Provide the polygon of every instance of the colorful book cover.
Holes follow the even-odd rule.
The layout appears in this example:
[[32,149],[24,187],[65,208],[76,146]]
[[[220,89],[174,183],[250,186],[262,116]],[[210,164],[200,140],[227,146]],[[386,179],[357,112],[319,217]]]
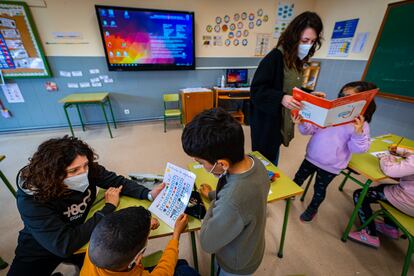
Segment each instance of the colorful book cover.
[[298,113],[303,117],[304,121],[312,123],[323,128],[330,126],[335,126],[349,123],[354,121],[357,116],[363,115],[368,106],[375,96],[379,89],[375,89],[359,93],[349,96],[338,98],[334,100],[328,100],[324,98],[318,97],[303,91],[295,87],[293,90],[293,97],[297,100],[302,102],[303,107]]

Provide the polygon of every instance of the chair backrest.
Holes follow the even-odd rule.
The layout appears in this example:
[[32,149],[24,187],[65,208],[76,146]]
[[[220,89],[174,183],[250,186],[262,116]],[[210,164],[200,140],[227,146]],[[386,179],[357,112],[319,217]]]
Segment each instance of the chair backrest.
[[178,102],[179,100],[179,94],[175,93],[177,94],[164,94],[163,97],[164,102]]

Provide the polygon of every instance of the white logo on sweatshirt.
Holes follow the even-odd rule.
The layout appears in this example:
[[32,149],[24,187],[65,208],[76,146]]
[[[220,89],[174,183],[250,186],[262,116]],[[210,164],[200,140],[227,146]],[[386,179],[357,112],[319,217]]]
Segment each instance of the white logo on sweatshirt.
[[88,193],[83,200],[83,202],[79,204],[73,204],[70,206],[68,206],[67,211],[66,210],[63,214],[67,216],[71,220],[73,220],[79,217],[84,213],[88,206],[87,203],[88,202],[90,201],[91,191],[92,190],[88,189]]

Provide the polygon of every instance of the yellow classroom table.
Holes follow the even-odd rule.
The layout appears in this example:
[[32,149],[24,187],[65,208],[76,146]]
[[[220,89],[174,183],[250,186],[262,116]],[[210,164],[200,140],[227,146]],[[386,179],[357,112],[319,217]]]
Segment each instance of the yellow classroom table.
[[[379,159],[371,154],[373,152],[386,151],[391,144],[399,142],[402,137],[394,134],[387,134],[371,138],[373,139],[369,150],[367,153],[357,154],[353,154],[347,169],[341,172],[345,177],[339,187],[341,192],[347,180],[350,179],[357,184],[362,187],[362,191],[357,202],[344,232],[342,236],[341,240],[345,242],[354,223],[358,211],[367,193],[368,189],[372,182],[383,180],[388,178],[388,176],[384,175],[380,168]],[[400,145],[402,145],[414,148],[414,141],[404,138]],[[364,184],[350,174],[355,173],[362,175],[367,179]]]
[[82,130],[85,131],[85,126],[80,112],[79,105],[84,104],[97,104],[101,106],[104,116],[107,127],[111,138],[113,138],[109,122],[108,121],[108,117],[105,110],[106,103],[109,107],[112,118],[113,123],[115,128],[117,128],[109,96],[109,93],[102,92],[104,93],[79,93],[71,94],[59,100],[59,102],[64,104],[63,107],[70,129],[72,136],[75,136],[68,112],[67,113],[67,108],[74,106],[76,107],[82,127]]
[[[201,221],[191,216],[188,216],[188,225],[185,232],[190,232],[192,243],[193,257],[195,269],[198,271],[198,264],[197,251],[195,239],[195,232],[201,228]],[[134,206],[142,206],[148,209],[151,203],[147,200],[141,200],[133,198],[126,196],[121,196],[119,204],[116,210],[118,210],[129,207]],[[173,234],[173,229],[168,226],[168,225],[158,218],[160,224],[158,228],[150,231],[149,239],[152,239],[167,236]],[[103,208],[105,204],[104,196],[105,190],[101,188],[98,193],[95,201],[86,219],[87,220],[93,216],[96,212]],[[89,244],[86,244],[76,252],[76,254],[85,252]]]
[[[285,211],[280,244],[279,248],[278,255],[281,259],[283,256],[283,250],[286,233],[288,218],[291,202],[291,197],[302,194],[304,190],[296,184],[279,169],[270,162],[262,155],[258,152],[252,152],[251,154],[258,158],[259,160],[263,160],[266,164],[266,169],[273,172],[277,173],[281,176],[271,183],[270,191],[268,198],[268,202],[272,202],[278,200],[286,199]],[[188,165],[189,170],[196,174],[196,179],[195,184],[198,190],[200,188],[201,184],[205,183],[211,185],[215,190],[217,185],[218,179],[211,174],[206,171],[203,166],[196,162],[193,162]],[[210,205],[209,199],[202,197],[204,205],[208,209]]]

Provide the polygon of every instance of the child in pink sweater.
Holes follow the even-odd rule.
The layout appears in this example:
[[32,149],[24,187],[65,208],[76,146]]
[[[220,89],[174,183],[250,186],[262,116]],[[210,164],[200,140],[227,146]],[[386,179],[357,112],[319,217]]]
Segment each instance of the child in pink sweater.
[[[311,222],[317,213],[319,207],[325,198],[327,187],[340,172],[347,167],[353,153],[361,153],[366,152],[370,146],[369,123],[376,108],[375,102],[372,101],[365,112],[364,116],[356,117],[354,123],[324,128],[320,128],[312,124],[302,121],[301,116],[292,116],[292,120],[299,125],[299,131],[304,135],[312,135],[312,136],[307,146],[305,159],[295,175],[294,182],[301,186],[306,179],[316,171],[316,177],[314,187],[314,195],[308,207],[300,216],[301,221],[306,222]],[[363,81],[357,81],[346,84],[341,89],[338,97],[348,96],[377,88],[375,84]]]
[[[362,225],[372,214],[371,203],[376,203],[380,200],[391,205],[410,216],[414,216],[414,153],[398,147],[396,151],[401,158],[391,155],[384,155],[380,157],[380,167],[384,174],[393,178],[399,178],[400,184],[382,184],[374,187],[370,187],[360,209],[357,211]],[[377,231],[395,239],[399,239],[399,233],[398,229],[394,223],[388,219],[384,218],[384,222],[373,221],[364,229],[360,231],[351,232],[348,237],[355,241],[377,248],[381,245],[377,235]],[[356,205],[362,189],[354,191],[354,201]]]

